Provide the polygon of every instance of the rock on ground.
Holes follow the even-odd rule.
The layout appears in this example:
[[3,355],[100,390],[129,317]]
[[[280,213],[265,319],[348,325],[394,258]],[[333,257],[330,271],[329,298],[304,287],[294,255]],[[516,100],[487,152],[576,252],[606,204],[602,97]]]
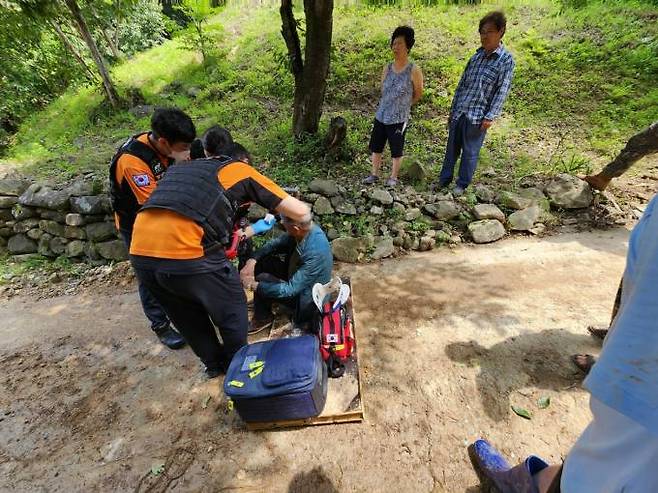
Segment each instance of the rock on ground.
[[569,209],[582,208],[589,207],[593,200],[593,196],[591,188],[588,183],[574,176],[567,174],[561,174],[553,178],[550,183],[546,186],[545,191],[554,206]]
[[127,260],[128,256],[126,248],[122,240],[113,240],[109,241],[95,244],[95,246],[100,256],[108,260],[112,260],[116,261]]
[[533,205],[523,210],[512,213],[508,218],[508,224],[511,230],[524,231],[529,231],[539,219],[542,211],[538,205]]
[[320,215],[324,215],[333,214],[334,210],[329,200],[325,196],[320,196],[315,202],[313,206],[313,213]]
[[371,256],[372,258],[376,260],[392,256],[395,250],[394,246],[393,239],[387,236],[375,240],[375,249]]
[[90,196],[70,197],[70,205],[73,212],[84,214],[98,214],[111,212],[111,206],[109,197],[102,195],[98,195],[94,196]]
[[48,187],[37,184],[31,184],[18,199],[18,203],[25,206],[38,207],[55,210],[66,210],[69,206],[69,194],[63,191],[54,190]]
[[528,207],[533,204],[533,198],[525,197],[518,193],[510,191],[502,191],[498,194],[497,201],[498,204],[509,209],[513,209],[520,210],[524,209]]
[[311,191],[327,197],[331,197],[336,196],[340,194],[337,184],[333,180],[319,179],[315,179],[310,182],[308,186]]
[[460,208],[455,202],[447,200],[442,200],[434,204],[426,204],[423,209],[438,220],[446,221],[454,218],[460,214]]
[[116,238],[116,234],[117,232],[114,223],[100,222],[89,224],[84,228],[87,238],[91,241],[96,242],[100,242],[114,238]]
[[362,258],[365,251],[365,246],[363,241],[359,238],[347,237],[340,237],[331,242],[332,251],[335,258],[340,261],[352,263],[356,263]]
[[475,218],[479,220],[488,219],[495,219],[503,223],[505,222],[505,215],[496,205],[492,204],[478,204],[474,206],[473,211]]
[[23,234],[17,234],[10,238],[7,244],[7,248],[10,253],[16,255],[25,254],[36,253],[38,249],[38,246],[36,242]]
[[473,222],[468,225],[468,228],[475,243],[488,243],[496,241],[503,237],[505,234],[505,228],[500,221],[493,219],[482,220]]
[[372,200],[377,202],[383,205],[390,205],[394,202],[393,197],[387,190],[381,189],[374,189],[370,196]]
[[7,177],[0,180],[0,195],[9,196],[19,196],[25,192],[31,183],[27,179],[20,177]]

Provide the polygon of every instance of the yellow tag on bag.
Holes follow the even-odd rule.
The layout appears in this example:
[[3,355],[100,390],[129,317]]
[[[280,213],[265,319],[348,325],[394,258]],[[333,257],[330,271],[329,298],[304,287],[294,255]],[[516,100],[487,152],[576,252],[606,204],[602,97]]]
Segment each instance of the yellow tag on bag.
[[264,368],[264,365],[261,365],[249,373],[249,377],[252,379],[261,374]]

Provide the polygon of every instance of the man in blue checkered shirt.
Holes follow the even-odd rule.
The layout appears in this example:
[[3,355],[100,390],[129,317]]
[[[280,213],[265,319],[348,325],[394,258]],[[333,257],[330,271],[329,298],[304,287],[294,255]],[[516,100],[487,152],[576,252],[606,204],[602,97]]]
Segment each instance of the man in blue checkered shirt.
[[461,153],[461,161],[456,185],[452,192],[455,196],[461,195],[471,182],[477,165],[478,158],[487,130],[501,113],[503,104],[510,90],[515,63],[512,56],[501,43],[506,27],[506,16],[501,12],[491,12],[480,20],[479,31],[482,45],[470,59],[458,84],[451,107],[448,125],[449,133],[445,157],[438,184],[438,188],[447,188],[453,180],[454,168]]

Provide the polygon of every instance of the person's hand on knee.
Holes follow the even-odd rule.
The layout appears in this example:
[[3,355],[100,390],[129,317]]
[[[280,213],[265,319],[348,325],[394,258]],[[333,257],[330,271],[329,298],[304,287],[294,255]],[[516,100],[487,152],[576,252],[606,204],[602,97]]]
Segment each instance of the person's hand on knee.
[[246,261],[244,266],[240,272],[240,278],[242,283],[245,288],[254,280],[256,260],[252,258]]

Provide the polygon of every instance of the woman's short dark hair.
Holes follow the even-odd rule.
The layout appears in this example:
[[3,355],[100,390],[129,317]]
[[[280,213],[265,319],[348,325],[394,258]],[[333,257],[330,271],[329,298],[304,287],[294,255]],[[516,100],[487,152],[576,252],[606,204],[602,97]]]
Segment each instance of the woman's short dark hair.
[[201,139],[196,138],[192,143],[190,149],[190,159],[194,160],[195,159],[202,159],[206,157]]
[[237,160],[250,164],[252,163],[252,158],[250,154],[246,148],[238,142],[234,142],[232,148],[231,153],[231,157]]
[[217,125],[214,125],[205,132],[202,139],[204,149],[210,156],[229,155],[231,154],[233,143],[232,137],[229,131]]
[[152,132],[156,138],[165,138],[171,145],[180,142],[187,144],[191,143],[196,137],[196,129],[190,117],[178,108],[157,108],[151,118],[151,128]]
[[497,31],[504,31],[506,28],[506,17],[503,12],[499,11],[492,11],[487,14],[480,20],[479,25],[479,31],[483,31],[482,30],[485,24],[490,23],[495,24]]
[[411,49],[415,43],[415,34],[414,29],[408,26],[398,26],[393,32],[391,39],[391,46],[396,38],[401,36],[404,37],[406,46],[408,50],[412,50]]

